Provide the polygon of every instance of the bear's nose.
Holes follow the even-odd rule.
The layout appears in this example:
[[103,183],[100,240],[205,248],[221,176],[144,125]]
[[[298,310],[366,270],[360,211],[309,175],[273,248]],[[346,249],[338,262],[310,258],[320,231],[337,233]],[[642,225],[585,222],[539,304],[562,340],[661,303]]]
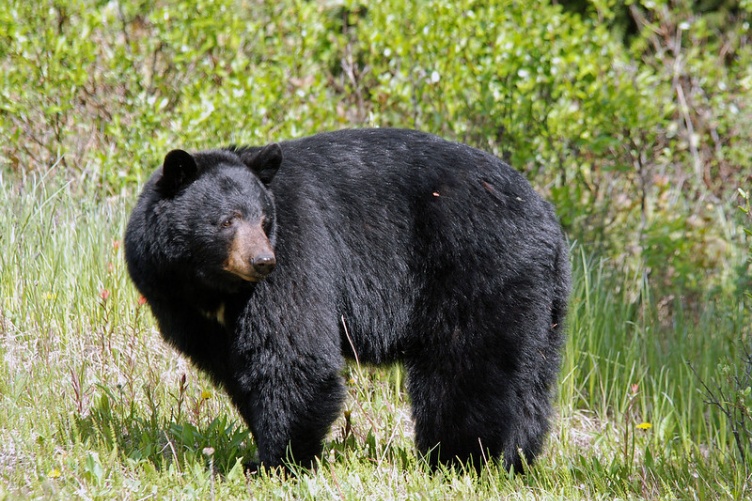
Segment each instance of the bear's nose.
[[269,274],[275,268],[276,264],[276,260],[274,255],[265,254],[254,257],[251,263],[253,267],[254,271],[260,275],[265,276]]

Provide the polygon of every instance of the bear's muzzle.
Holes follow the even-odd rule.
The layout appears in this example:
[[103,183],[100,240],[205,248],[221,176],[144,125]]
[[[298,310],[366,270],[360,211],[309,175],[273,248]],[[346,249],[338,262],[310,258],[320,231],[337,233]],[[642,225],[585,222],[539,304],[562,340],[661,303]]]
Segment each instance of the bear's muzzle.
[[276,255],[260,221],[254,224],[242,220],[238,224],[230,245],[227,258],[223,264],[223,269],[246,281],[255,282],[262,280],[272,272],[276,265]]

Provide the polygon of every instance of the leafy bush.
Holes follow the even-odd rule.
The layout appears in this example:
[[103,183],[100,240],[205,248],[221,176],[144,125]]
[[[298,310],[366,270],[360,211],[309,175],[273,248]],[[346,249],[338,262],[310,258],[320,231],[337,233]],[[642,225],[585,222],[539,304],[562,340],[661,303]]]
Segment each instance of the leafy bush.
[[4,166],[19,172],[48,168],[62,158],[62,166],[100,180],[105,191],[116,192],[150,171],[170,146],[179,144],[197,147],[211,147],[232,142],[260,142],[336,126],[336,98],[327,91],[327,72],[314,52],[326,35],[326,18],[315,4],[296,2],[244,3],[225,1],[100,3],[81,0],[73,3],[58,1],[43,3],[14,2],[0,13],[0,96],[0,136]]
[[738,258],[731,245],[738,239],[733,223],[729,223],[730,193],[752,176],[750,143],[752,110],[749,105],[752,54],[749,46],[748,23],[741,15],[729,14],[730,29],[713,39],[706,19],[691,12],[684,3],[649,2],[650,8],[632,9],[640,31],[628,49],[602,20],[613,19],[619,7],[610,2],[594,2],[594,16],[584,18],[543,2],[535,8],[514,2],[430,1],[419,5],[398,0],[371,1],[368,11],[353,9],[349,18],[355,24],[360,66],[350,73],[361,76],[357,96],[370,95],[370,107],[360,112],[381,124],[407,125],[430,130],[492,150],[528,173],[552,197],[571,235],[614,257],[617,264],[632,270],[647,269],[646,277],[658,289],[697,302],[697,293],[722,284],[729,264]]
[[[4,169],[23,174],[52,167],[96,180],[105,194],[132,190],[171,147],[203,148],[232,143],[260,143],[337,128],[366,125],[415,127],[473,144],[504,157],[527,174],[556,205],[569,234],[595,252],[610,256],[619,270],[645,270],[645,279],[664,300],[698,306],[705,291],[726,284],[741,247],[731,200],[736,189],[750,183],[752,148],[752,51],[749,38],[749,2],[703,14],[686,0],[637,2],[626,5],[606,0],[580,2],[580,14],[542,0],[532,3],[461,0],[286,1],[193,0],[176,4],[159,0],[108,3],[85,0],[32,3],[13,0],[0,14],[0,161]],[[632,30],[624,43],[625,18]]]

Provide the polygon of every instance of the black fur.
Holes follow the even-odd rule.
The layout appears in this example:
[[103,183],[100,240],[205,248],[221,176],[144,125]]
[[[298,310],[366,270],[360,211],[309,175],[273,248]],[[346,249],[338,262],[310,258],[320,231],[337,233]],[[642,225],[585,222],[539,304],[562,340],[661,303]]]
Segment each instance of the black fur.
[[[164,167],[147,183],[129,222],[125,240],[126,258],[133,281],[148,300],[164,337],[225,387],[254,434],[262,464],[275,467],[287,458],[310,466],[345,397],[341,373],[346,356],[368,363],[404,362],[415,422],[417,447],[433,465],[473,459],[475,465],[502,456],[507,467],[522,468],[521,452],[529,463],[540,452],[549,424],[552,394],[558,373],[569,284],[568,250],[554,212],[518,173],[492,155],[419,132],[389,129],[337,131],[259,148],[231,148],[194,154],[195,174],[184,153],[169,153]],[[264,229],[276,252],[276,268],[263,282],[245,282],[219,269],[232,237],[218,232],[216,223],[231,212],[249,219],[264,216]],[[186,175],[169,163],[189,164]]]

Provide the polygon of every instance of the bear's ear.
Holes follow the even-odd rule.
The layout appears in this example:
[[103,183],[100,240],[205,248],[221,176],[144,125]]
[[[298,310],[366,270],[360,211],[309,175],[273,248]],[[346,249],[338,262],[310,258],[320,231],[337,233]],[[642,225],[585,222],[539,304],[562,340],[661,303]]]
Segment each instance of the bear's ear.
[[277,172],[283,160],[283,154],[280,146],[276,143],[272,143],[258,150],[253,151],[249,151],[241,155],[241,159],[260,179],[265,185],[269,184]]
[[198,171],[198,167],[194,158],[188,153],[182,150],[172,150],[166,155],[162,169],[162,174],[156,183],[157,189],[165,196],[170,197],[176,194],[179,189],[191,183],[197,177]]

